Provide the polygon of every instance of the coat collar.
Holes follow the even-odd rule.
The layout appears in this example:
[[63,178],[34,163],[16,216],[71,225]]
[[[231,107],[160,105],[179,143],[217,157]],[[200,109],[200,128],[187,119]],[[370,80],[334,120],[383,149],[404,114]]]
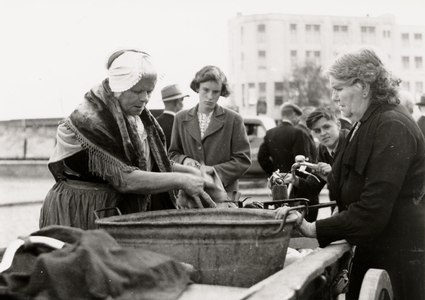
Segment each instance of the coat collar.
[[[221,129],[224,125],[226,112],[224,108],[217,104],[215,107],[209,124],[204,135],[204,139]],[[199,125],[197,115],[199,104],[189,110],[188,111],[183,120],[183,122],[187,124],[186,128],[191,136],[198,141],[202,141],[201,140]]]

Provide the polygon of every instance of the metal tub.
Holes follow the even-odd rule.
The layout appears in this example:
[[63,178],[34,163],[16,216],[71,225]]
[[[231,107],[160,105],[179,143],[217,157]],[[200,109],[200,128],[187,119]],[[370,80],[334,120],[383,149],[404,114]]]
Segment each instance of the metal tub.
[[198,283],[239,287],[249,287],[275,273],[283,268],[288,245],[295,220],[276,220],[273,212],[261,209],[208,209],[168,210],[136,213],[105,218],[96,220],[96,223],[114,237],[121,245],[129,247],[137,247],[171,256],[180,261],[193,265],[197,271]]

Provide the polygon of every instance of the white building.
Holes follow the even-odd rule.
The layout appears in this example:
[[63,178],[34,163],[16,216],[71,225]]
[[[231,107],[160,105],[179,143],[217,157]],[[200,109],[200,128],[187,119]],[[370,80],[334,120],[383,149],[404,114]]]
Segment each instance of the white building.
[[242,115],[255,115],[258,100],[267,102],[267,115],[275,119],[280,119],[278,107],[289,99],[283,99],[283,79],[288,77],[293,66],[301,64],[308,58],[323,66],[331,65],[335,53],[360,45],[373,45],[382,49],[384,53],[388,55],[390,66],[396,75],[403,80],[402,87],[418,96],[424,92],[425,78],[424,60],[425,56],[425,26],[409,26],[397,25],[394,15],[385,15],[378,17],[352,17],[275,14],[250,15],[245,16],[238,14],[235,18],[229,21],[229,79],[233,93],[230,99],[231,105],[237,108]]

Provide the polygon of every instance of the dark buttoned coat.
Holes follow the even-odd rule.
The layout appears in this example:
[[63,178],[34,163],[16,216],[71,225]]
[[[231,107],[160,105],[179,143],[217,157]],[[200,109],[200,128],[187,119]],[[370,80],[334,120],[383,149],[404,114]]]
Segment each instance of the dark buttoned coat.
[[174,120],[174,114],[169,113],[165,111],[161,115],[157,117],[157,120],[163,131],[166,138],[166,147],[168,148],[170,146],[171,140],[172,129]]
[[311,153],[310,138],[306,132],[299,128],[294,127],[290,122],[284,122],[277,127],[267,130],[263,143],[260,146],[258,154],[258,161],[263,170],[269,175],[278,169],[282,173],[290,172],[292,166],[295,162],[295,156],[299,155],[303,155],[311,161],[315,160],[314,153]]
[[231,192],[238,189],[238,179],[245,174],[251,165],[251,152],[248,137],[245,128],[242,116],[235,112],[217,105],[214,110],[209,124],[202,139],[200,134],[199,123],[197,115],[198,109],[198,104],[193,108],[178,112],[175,118],[172,135],[171,144],[169,150],[169,158],[178,163],[182,163],[187,156],[205,165],[214,167],[220,178],[227,192]]

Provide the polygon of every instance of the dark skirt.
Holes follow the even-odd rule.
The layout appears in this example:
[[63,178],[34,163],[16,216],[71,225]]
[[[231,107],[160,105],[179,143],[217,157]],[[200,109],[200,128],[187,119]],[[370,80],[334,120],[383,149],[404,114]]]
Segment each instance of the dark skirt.
[[[83,229],[97,229],[98,227],[95,223],[96,218],[94,212],[100,209],[112,207],[117,207],[122,197],[121,194],[110,185],[103,183],[95,183],[71,180],[57,182],[51,189],[45,199],[41,209],[39,223],[40,228],[46,227],[50,225],[60,225],[80,228]],[[104,217],[116,215],[115,209],[101,212],[99,217]]]

